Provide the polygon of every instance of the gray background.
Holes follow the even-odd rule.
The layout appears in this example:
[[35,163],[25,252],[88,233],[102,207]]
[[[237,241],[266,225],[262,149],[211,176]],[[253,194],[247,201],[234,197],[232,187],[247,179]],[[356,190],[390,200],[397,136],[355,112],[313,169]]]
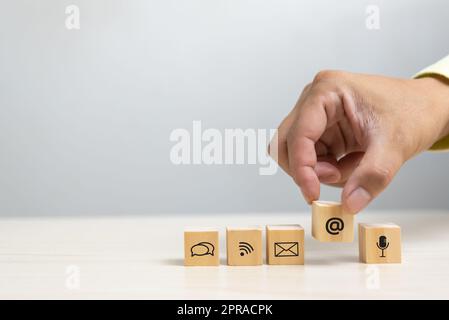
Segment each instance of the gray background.
[[[205,128],[275,128],[294,104],[302,88],[317,71],[328,68],[409,77],[422,68],[448,54],[449,4],[447,0],[410,1],[312,0],[307,1],[263,0],[180,0],[176,1],[56,0],[0,0],[0,215],[125,214],[247,212],[270,212],[306,210],[307,206],[290,178],[280,171],[274,176],[258,176],[258,166],[173,166],[169,160],[169,133],[176,128],[191,128],[193,120],[201,120]],[[408,162],[390,187],[370,208],[393,210],[399,208],[449,208],[448,191],[449,183],[448,154],[426,153]],[[380,5],[381,30],[371,32],[365,28],[365,7],[369,4]],[[81,11],[81,30],[71,32],[65,28],[65,6],[77,4]],[[324,188],[322,199],[339,199],[338,189]]]

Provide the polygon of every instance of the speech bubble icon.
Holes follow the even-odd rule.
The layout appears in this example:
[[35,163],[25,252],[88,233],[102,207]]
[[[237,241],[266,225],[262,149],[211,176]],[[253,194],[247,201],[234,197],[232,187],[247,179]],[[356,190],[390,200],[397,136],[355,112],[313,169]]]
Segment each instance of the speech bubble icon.
[[196,244],[191,247],[191,256],[202,256],[209,255],[214,256],[214,245],[208,242],[201,242]]

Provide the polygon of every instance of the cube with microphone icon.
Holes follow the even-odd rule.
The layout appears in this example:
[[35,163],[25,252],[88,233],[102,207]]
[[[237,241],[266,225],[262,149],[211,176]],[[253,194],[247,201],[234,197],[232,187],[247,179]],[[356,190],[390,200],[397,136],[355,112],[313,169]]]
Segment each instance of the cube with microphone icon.
[[391,223],[376,224],[372,223],[360,223],[358,228],[359,240],[359,257],[361,262],[370,264],[393,263],[401,263],[401,228],[395,224]]
[[353,223],[354,219],[354,215],[343,211],[341,204],[339,202],[325,201],[314,201],[312,204],[312,236],[316,239],[322,242],[352,242],[354,238],[354,228]]

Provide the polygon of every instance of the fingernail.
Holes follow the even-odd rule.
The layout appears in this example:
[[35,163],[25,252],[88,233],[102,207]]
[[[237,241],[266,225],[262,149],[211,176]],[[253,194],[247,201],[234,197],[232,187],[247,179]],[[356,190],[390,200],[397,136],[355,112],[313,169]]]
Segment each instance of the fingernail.
[[337,183],[340,179],[341,177],[339,171],[333,166],[329,164],[322,162],[318,162],[315,167],[314,170],[318,177],[321,183]]
[[355,214],[362,210],[370,201],[371,200],[371,196],[364,188],[360,187],[358,187],[349,195],[346,201],[346,206],[348,211]]
[[318,175],[318,177],[321,183],[329,183],[329,184],[333,183],[337,183],[340,179],[339,175],[331,174],[329,175]]

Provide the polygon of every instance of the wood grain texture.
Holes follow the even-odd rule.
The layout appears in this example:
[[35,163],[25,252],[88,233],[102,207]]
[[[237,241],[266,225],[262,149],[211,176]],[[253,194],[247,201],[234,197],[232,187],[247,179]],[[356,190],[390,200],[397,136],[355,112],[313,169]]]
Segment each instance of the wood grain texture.
[[[102,217],[84,217],[0,218],[0,298],[51,299],[241,299],[394,299],[398,298],[415,299],[449,299],[449,211],[418,210],[414,211],[376,211],[360,213],[357,217],[358,222],[373,223],[391,220],[401,227],[402,245],[402,264],[364,264],[359,262],[357,241],[350,243],[323,243],[313,240],[310,235],[311,221],[310,212],[281,213],[227,214],[136,216]],[[228,225],[268,225],[272,224],[301,224],[305,231],[306,257],[305,265],[275,266],[268,265],[254,266],[226,266],[226,250],[220,250],[221,264],[217,267],[184,267],[183,237],[186,226],[205,227],[216,227],[220,232],[220,248],[225,248],[225,230]]]

